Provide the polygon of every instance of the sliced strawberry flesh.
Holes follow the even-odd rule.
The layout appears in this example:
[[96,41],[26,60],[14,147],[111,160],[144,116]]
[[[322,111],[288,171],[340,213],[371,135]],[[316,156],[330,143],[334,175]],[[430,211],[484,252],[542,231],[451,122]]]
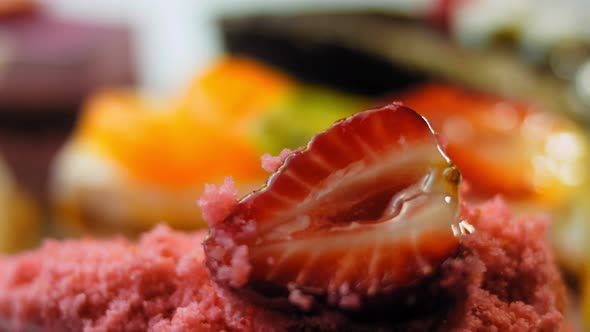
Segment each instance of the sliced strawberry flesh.
[[[204,247],[208,253],[219,247],[218,234],[233,234],[237,246],[247,246],[251,268],[248,285],[264,284],[295,288],[309,294],[320,295],[338,300],[343,290],[364,297],[392,291],[405,286],[430,273],[453,252],[459,242],[451,228],[458,220],[458,200],[457,189],[460,178],[458,171],[438,146],[436,137],[427,121],[412,110],[395,104],[378,109],[366,111],[341,121],[312,139],[307,147],[291,154],[277,172],[272,175],[264,188],[243,198],[219,229],[213,229]],[[209,257],[208,264],[214,276],[221,266],[228,265],[231,253],[218,258]],[[256,226],[256,234],[239,238],[236,234],[241,228],[235,224],[253,222]]]

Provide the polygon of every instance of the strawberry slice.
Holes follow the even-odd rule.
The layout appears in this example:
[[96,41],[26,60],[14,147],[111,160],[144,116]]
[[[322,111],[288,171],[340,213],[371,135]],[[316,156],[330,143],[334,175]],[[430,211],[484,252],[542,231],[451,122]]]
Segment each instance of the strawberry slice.
[[[458,186],[460,174],[438,145],[436,137],[427,121],[412,110],[397,104],[392,104],[382,108],[366,111],[340,121],[326,131],[315,136],[304,149],[293,152],[269,179],[265,187],[243,198],[224,221],[213,226],[205,243],[208,265],[214,277],[221,281],[227,281],[232,268],[247,272],[244,278],[228,283],[235,288],[248,287],[259,292],[280,287],[291,290],[291,294],[306,309],[310,308],[306,296],[321,297],[342,307],[356,307],[366,298],[391,292],[405,286],[430,273],[453,252],[458,243],[455,230],[458,222]],[[244,259],[249,265],[244,268]]]

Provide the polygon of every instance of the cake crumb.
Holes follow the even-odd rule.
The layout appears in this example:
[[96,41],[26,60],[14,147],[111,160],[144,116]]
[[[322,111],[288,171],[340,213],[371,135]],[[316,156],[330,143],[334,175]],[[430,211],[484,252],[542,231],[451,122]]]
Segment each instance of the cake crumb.
[[288,298],[290,302],[298,307],[304,311],[310,311],[313,305],[313,297],[308,295],[303,294],[299,289],[291,289]]
[[361,305],[361,301],[359,296],[356,294],[346,294],[341,297],[339,303],[339,307],[343,309],[353,310],[358,309],[360,309]]
[[[39,249],[15,256],[0,256],[0,315],[3,319],[0,330],[15,331],[37,330],[44,331],[239,331],[392,331],[476,331],[483,330],[512,331],[561,331],[565,306],[565,290],[546,239],[547,219],[536,216],[524,218],[514,217],[502,199],[497,198],[484,204],[463,208],[464,217],[479,231],[461,237],[458,253],[441,266],[436,278],[406,290],[399,303],[378,308],[388,318],[354,321],[345,310],[321,306],[321,302],[291,286],[288,300],[304,312],[284,312],[251,302],[249,298],[219,284],[210,274],[202,244],[207,235],[205,231],[190,233],[176,232],[163,225],[145,234],[136,242],[121,237],[109,240],[87,239],[45,242]],[[219,243],[220,252],[207,253],[230,255],[229,265],[219,269],[238,286],[247,280],[247,250],[228,238]],[[344,308],[357,305],[353,287],[347,283],[334,293],[338,298],[334,304]]]
[[264,153],[261,157],[262,168],[266,171],[270,173],[276,172],[284,162],[286,159],[293,151],[289,149],[285,148],[280,153],[277,157],[273,156],[268,153]]
[[231,260],[231,265],[232,275],[230,281],[231,286],[238,288],[243,286],[247,283],[251,268],[248,257],[248,248],[244,245],[242,245],[237,247],[233,253]]
[[218,187],[212,184],[206,184],[204,192],[198,201],[198,205],[201,209],[203,218],[212,228],[222,222],[238,204],[238,192],[234,184],[233,178],[229,177],[226,177],[223,184]]

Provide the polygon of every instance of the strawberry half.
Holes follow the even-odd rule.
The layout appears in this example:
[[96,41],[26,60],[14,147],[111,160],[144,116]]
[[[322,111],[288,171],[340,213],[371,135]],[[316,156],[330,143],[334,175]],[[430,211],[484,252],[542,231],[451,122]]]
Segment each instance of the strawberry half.
[[[315,136],[304,149],[293,152],[269,179],[265,187],[243,198],[224,221],[213,226],[205,243],[207,262],[213,276],[222,281],[234,280],[228,283],[235,288],[249,287],[261,292],[278,287],[291,290],[292,297],[305,309],[309,308],[309,297],[322,297],[343,307],[357,307],[365,298],[391,292],[405,286],[430,273],[454,251],[459,242],[454,231],[458,221],[458,186],[460,174],[438,145],[436,137],[427,121],[412,110],[397,104],[392,104],[382,108],[366,111],[340,121],[326,131]],[[241,278],[227,278],[232,269],[242,271]]]

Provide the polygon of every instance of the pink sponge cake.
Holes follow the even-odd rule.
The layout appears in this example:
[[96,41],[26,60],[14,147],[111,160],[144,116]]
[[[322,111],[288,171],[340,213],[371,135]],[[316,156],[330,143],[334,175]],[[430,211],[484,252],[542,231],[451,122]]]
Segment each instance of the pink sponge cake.
[[[122,238],[105,241],[89,239],[59,242],[49,241],[36,251],[0,259],[0,331],[46,330],[51,331],[474,331],[558,331],[561,327],[565,302],[564,288],[545,238],[547,220],[541,217],[515,218],[500,198],[473,207],[459,206],[457,188],[460,176],[431,136],[419,128],[424,120],[406,108],[394,105],[382,109],[365,112],[343,121],[318,136],[304,149],[283,153],[280,159],[265,158],[265,169],[276,170],[265,187],[238,201],[231,179],[220,187],[208,186],[199,203],[210,226],[210,232],[180,233],[161,226],[142,236],[137,243]],[[362,152],[349,157],[341,147],[339,163],[331,157],[329,143],[338,141],[333,133],[347,133],[346,137],[357,137]],[[280,191],[288,176],[310,186],[303,194],[291,181],[289,195]],[[310,160],[331,170],[323,177],[318,170],[311,172]],[[392,135],[381,138],[382,148],[376,149],[369,135]],[[412,171],[404,171],[406,163],[414,165]],[[379,130],[376,126],[388,125],[389,131]],[[371,129],[361,133],[359,123]]]
[[408,313],[407,319],[394,322],[367,322],[333,310],[315,314],[283,313],[252,304],[220,289],[210,280],[204,261],[203,249],[199,244],[204,240],[206,233],[180,233],[161,226],[146,234],[136,244],[120,239],[101,241],[88,239],[77,241],[47,242],[38,250],[15,257],[5,258],[0,262],[0,330],[19,331],[31,326],[43,327],[50,331],[218,331],[223,329],[233,331],[277,331],[301,328],[335,331],[354,327],[359,330],[371,330],[377,326],[385,330],[403,327],[415,331],[444,330],[474,331],[479,328],[496,327],[498,331],[559,330],[564,304],[563,287],[544,238],[547,221],[536,218],[518,219],[512,217],[502,201],[497,199],[471,210],[469,220],[479,231],[462,239],[460,253],[444,263],[439,276],[421,291],[434,287],[433,292],[439,295],[425,310],[408,304],[403,308],[391,308],[393,317],[398,309]]

